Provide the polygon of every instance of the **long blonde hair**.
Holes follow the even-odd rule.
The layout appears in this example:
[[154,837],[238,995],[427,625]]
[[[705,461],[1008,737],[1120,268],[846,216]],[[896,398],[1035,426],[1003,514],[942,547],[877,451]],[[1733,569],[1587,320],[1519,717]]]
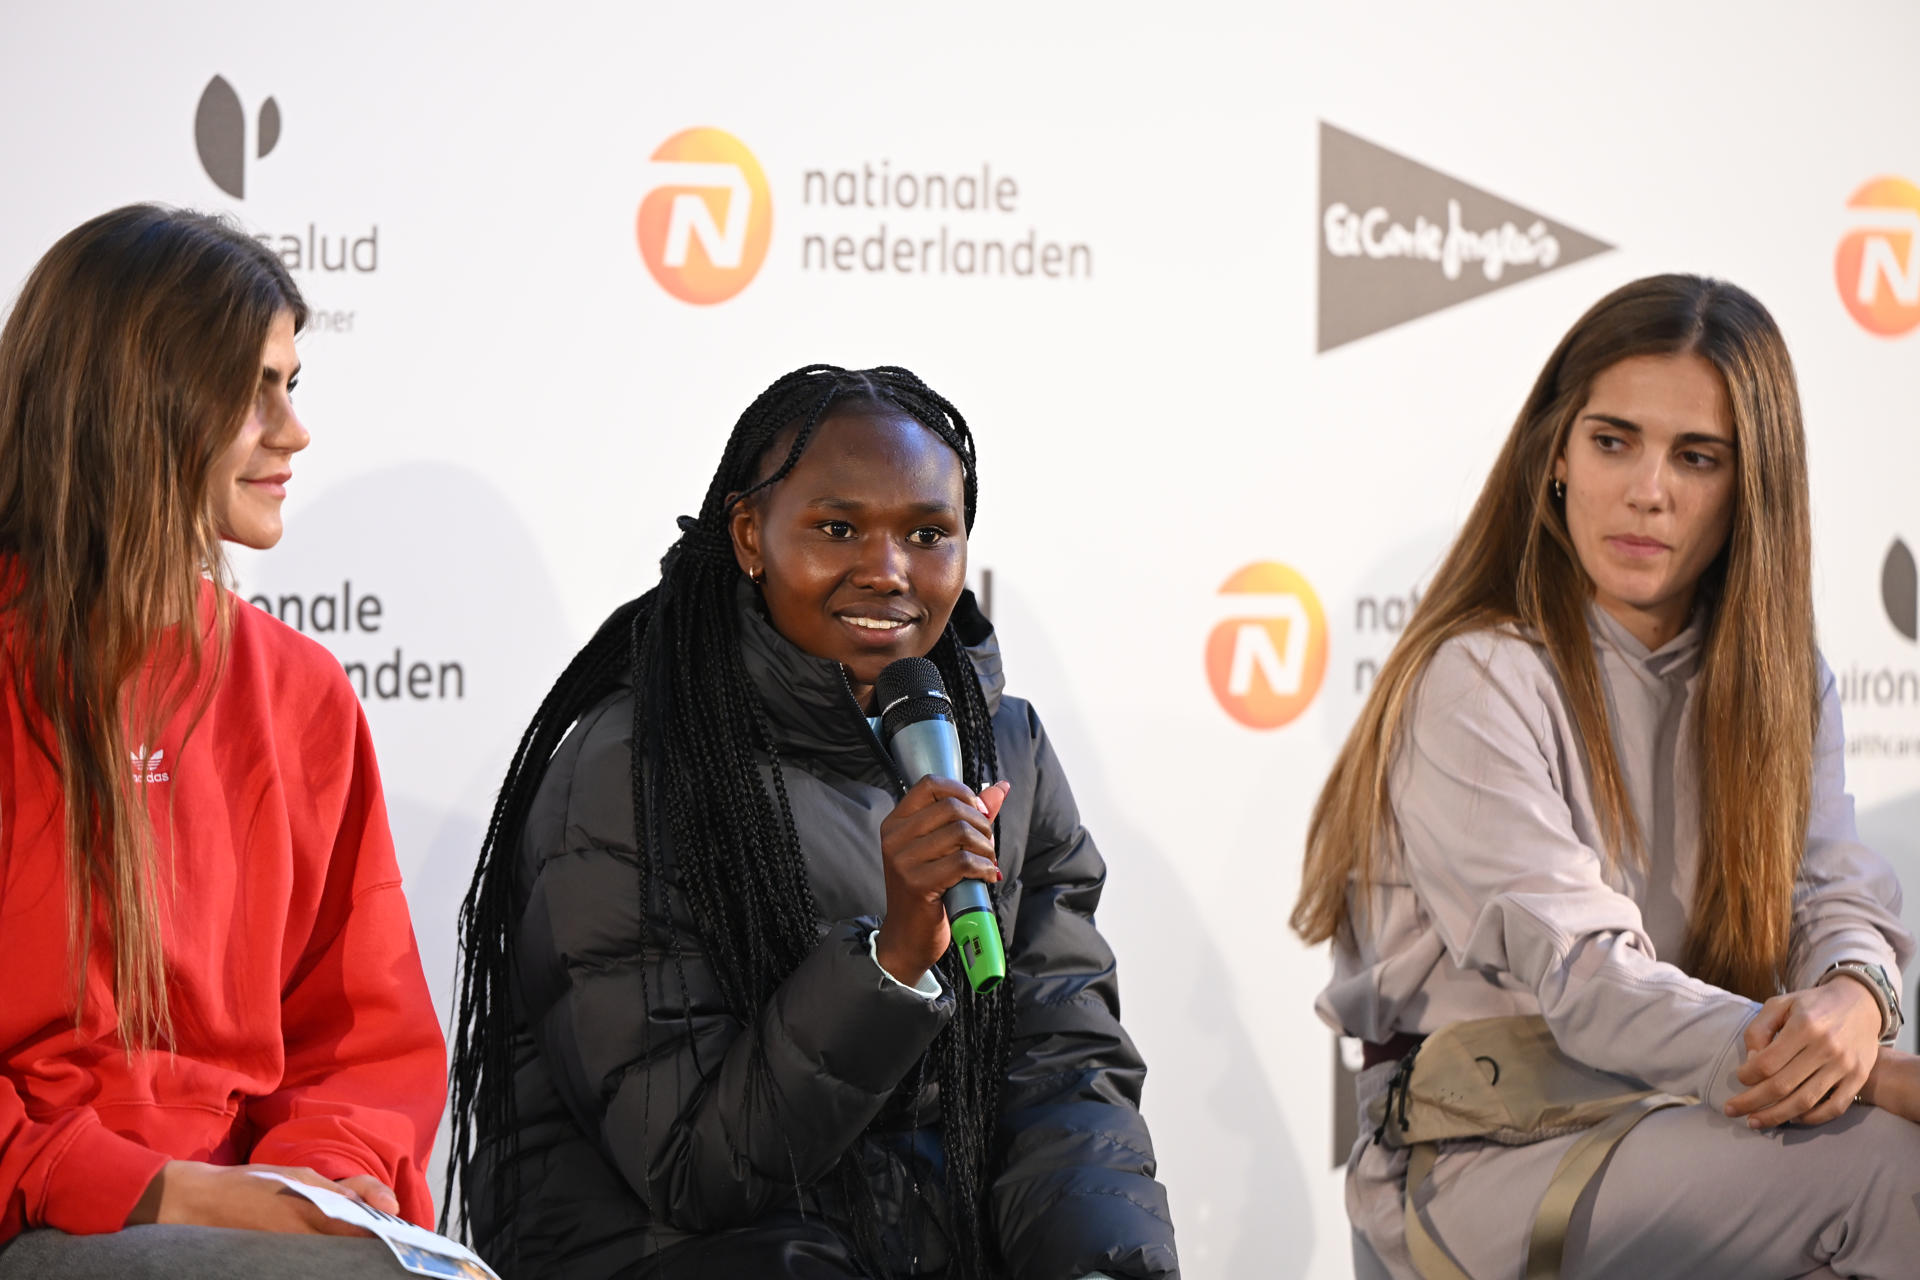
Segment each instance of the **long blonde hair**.
[[228,622],[225,592],[217,592],[211,631],[199,625],[204,575],[225,576],[225,559],[211,504],[212,467],[237,434],[258,392],[261,355],[273,320],[284,311],[303,325],[306,306],[281,262],[262,245],[220,219],[137,204],[93,218],[58,240],[30,273],[0,336],[0,596],[6,664],[34,740],[59,772],[62,791],[76,1024],[80,1019],[97,912],[110,939],[119,1037],[129,1052],[172,1039],[154,864],[155,840],[135,745],[153,744],[211,667],[223,660]]
[[1290,923],[1311,944],[1343,935],[1363,913],[1395,833],[1388,776],[1420,678],[1435,652],[1451,637],[1493,626],[1518,625],[1539,638],[1561,678],[1591,770],[1607,858],[1641,860],[1645,852],[1616,756],[1585,609],[1594,587],[1574,552],[1561,506],[1548,497],[1552,469],[1600,371],[1636,355],[1694,353],[1716,367],[1725,385],[1736,435],[1736,492],[1729,541],[1699,584],[1707,617],[1695,737],[1701,783],[1701,855],[1690,919],[1686,968],[1704,981],[1763,1000],[1784,984],[1793,886],[1804,850],[1819,699],[1811,590],[1809,504],[1801,410],[1791,362],[1776,324],[1757,300],[1731,284],[1688,275],[1663,275],[1635,281],[1604,297],[1567,332],[1539,376],[1464,526],[1383,669],[1333,767],[1310,818],[1302,888]]

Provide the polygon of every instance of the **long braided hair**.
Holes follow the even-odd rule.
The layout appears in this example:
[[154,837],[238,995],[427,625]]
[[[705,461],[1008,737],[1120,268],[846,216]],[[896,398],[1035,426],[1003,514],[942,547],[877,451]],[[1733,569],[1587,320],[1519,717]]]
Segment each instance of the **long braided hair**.
[[[630,679],[634,693],[632,784],[643,913],[668,919],[667,849],[672,849],[673,877],[730,1013],[747,1025],[819,940],[819,924],[776,744],[741,657],[735,597],[741,577],[727,530],[737,504],[786,477],[822,422],[842,405],[868,403],[901,410],[939,436],[963,462],[965,526],[973,527],[977,494],[974,441],[960,411],[906,369],[888,365],[859,372],[813,364],[778,378],[739,417],[697,517],[681,517],[682,535],[663,557],[659,585],[615,611],[565,669],[525,730],[500,791],[462,911],[458,1022],[451,1080],[452,1142],[441,1227],[458,1198],[463,1231],[474,1203],[467,1177],[482,1146],[494,1147],[492,1165],[512,1179],[517,1131],[513,1071],[514,878],[524,827],[548,762],[575,721]],[[927,1052],[939,1089],[955,1276],[985,1279],[997,1266],[986,1197],[996,1144],[999,1092],[1008,1060],[1011,1011],[1005,984],[985,996],[972,992],[950,951],[938,970],[957,1000],[956,1014]],[[999,776],[989,709],[964,646],[951,622],[930,653],[952,697],[968,784],[981,789]],[[829,1173],[854,1220],[857,1247],[872,1270],[887,1275],[874,1191],[860,1170],[856,1146]],[[755,1057],[756,1094],[778,1107],[764,1060]],[[785,459],[762,477],[770,445],[792,428]],[[668,943],[687,1006],[682,949],[676,936]],[[719,1064],[697,1060],[703,1077]]]

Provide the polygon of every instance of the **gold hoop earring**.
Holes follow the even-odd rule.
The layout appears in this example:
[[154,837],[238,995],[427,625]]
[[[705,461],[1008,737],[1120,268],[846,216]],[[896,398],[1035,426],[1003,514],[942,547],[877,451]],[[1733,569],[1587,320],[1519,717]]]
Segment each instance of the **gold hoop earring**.
[[1564,482],[1556,478],[1551,483],[1551,490],[1553,495],[1556,500],[1564,501],[1566,491]]

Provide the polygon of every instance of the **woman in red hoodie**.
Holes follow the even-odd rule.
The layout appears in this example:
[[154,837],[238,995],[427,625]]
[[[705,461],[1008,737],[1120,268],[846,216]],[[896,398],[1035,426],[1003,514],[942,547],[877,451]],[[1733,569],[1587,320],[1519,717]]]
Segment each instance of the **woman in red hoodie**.
[[226,591],[223,540],[261,549],[277,543],[291,458],[310,441],[291,404],[305,304],[280,261],[259,243],[215,218],[135,205],[95,218],[62,238],[32,271],[0,336],[0,831],[0,1276],[358,1276],[391,1263],[377,1241],[328,1236],[332,1220],[257,1169],[336,1189],[425,1225],[433,1216],[424,1171],[444,1098],[444,1044],[422,974],[391,841],[367,724],[339,664],[321,647]]

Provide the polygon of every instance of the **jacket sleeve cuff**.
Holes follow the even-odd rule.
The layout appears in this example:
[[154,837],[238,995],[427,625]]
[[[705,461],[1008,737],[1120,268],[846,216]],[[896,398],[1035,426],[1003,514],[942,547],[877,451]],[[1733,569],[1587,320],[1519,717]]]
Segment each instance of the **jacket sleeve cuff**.
[[811,1068],[870,1094],[887,1093],[897,1086],[953,1015],[954,1002],[950,992],[931,999],[887,976],[871,958],[871,920],[837,923],[808,960],[788,978],[765,1013],[782,1030],[778,1033]]
[[169,1158],[93,1122],[84,1124],[54,1160],[40,1202],[29,1215],[29,1225],[54,1228],[75,1235],[112,1233],[124,1228],[128,1216]]
[[937,999],[944,990],[931,969],[925,972],[918,983],[911,986],[902,983],[884,968],[880,963],[877,956],[877,929],[868,938],[868,953],[873,959],[883,978],[901,988],[912,992],[924,999],[931,1000]]
[[1723,1111],[1726,1101],[1747,1088],[1738,1078],[1736,1073],[1745,1060],[1745,1031],[1753,1016],[1757,1016],[1759,1008],[1756,1004],[1749,1016],[1743,1020],[1726,1044],[1709,1072],[1700,1094],[1702,1102],[1717,1112]]
[[1798,971],[1790,975],[1795,991],[1812,988],[1834,964],[1848,960],[1881,965],[1898,986],[1899,980],[1898,961],[1893,949],[1885,937],[1876,930],[1853,928],[1823,939],[1807,954]]

